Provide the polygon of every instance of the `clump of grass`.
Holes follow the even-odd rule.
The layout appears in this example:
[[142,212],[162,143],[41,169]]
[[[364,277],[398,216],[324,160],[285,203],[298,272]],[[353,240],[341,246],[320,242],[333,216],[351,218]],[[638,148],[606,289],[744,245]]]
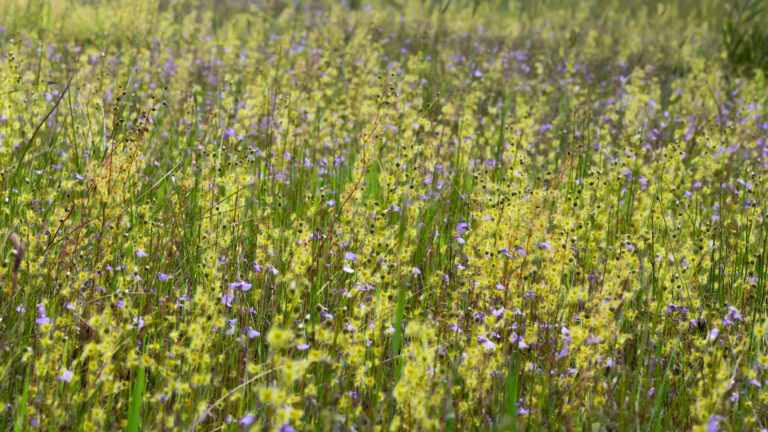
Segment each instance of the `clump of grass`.
[[727,3],[727,9],[724,20],[722,36],[728,59],[731,63],[740,67],[756,68],[768,70],[768,28],[765,24],[768,19],[768,9],[764,1],[754,0],[741,0]]

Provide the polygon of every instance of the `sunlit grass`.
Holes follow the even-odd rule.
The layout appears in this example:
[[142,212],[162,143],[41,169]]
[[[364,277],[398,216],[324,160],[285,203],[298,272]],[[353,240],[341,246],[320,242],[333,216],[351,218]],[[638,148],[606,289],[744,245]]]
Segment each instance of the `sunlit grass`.
[[0,429],[5,430],[537,430],[759,430],[768,424],[766,287],[768,248],[764,175],[768,166],[765,74],[745,63],[735,67],[718,31],[721,2],[534,2],[403,2],[91,1],[85,2],[0,0],[2,62],[0,79]]

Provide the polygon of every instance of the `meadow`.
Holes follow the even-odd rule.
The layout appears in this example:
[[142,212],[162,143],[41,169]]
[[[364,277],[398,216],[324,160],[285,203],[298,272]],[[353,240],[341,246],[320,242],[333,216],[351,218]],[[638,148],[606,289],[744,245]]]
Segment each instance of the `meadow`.
[[453,431],[735,431],[768,429],[768,243],[767,196],[768,131],[768,5],[758,0],[411,1],[381,0],[0,0],[0,430]]

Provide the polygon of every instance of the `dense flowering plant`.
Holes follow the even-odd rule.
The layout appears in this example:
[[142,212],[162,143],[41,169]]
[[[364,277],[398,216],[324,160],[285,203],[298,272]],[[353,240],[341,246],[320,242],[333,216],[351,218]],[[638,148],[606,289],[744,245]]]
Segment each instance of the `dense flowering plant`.
[[275,431],[526,430],[758,430],[768,425],[767,267],[768,90],[763,71],[734,70],[712,31],[719,3],[681,1],[649,9],[643,1],[584,1],[556,7],[548,2],[188,0],[40,1],[6,0],[0,8],[0,204],[0,430],[271,430]]

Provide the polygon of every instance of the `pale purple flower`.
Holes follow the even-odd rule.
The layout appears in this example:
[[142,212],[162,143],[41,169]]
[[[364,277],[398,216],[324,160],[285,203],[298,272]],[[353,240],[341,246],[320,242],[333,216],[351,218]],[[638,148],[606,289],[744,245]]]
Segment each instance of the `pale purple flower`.
[[310,345],[306,344],[298,344],[297,346],[296,344],[296,349],[300,351],[304,351],[310,348]]
[[222,296],[222,304],[228,307],[232,307],[232,302],[234,299],[234,294],[230,293],[228,293]]
[[351,252],[345,252],[344,257],[347,261],[348,260],[356,262],[358,258],[357,255]]
[[416,267],[413,267],[412,270],[413,275],[416,276],[421,275],[421,273],[422,273],[420,269]]
[[149,255],[147,254],[141,250],[140,249],[136,249],[135,252],[136,256],[137,256],[140,258],[146,257]]
[[159,281],[163,281],[167,280],[171,278],[171,274],[165,274],[161,272],[159,272],[158,275],[158,279]]
[[133,321],[136,325],[137,330],[138,329],[140,329],[145,325],[145,321],[142,318],[137,316],[138,317],[134,317]]
[[238,288],[246,292],[250,290],[252,286],[252,284],[242,281],[239,281],[229,284],[228,289],[231,290]]
[[230,328],[224,332],[225,335],[229,335],[230,336],[235,334],[236,329],[235,325],[231,322],[229,324]]
[[717,432],[719,428],[718,427],[719,423],[723,418],[720,416],[717,415],[710,417],[707,424],[706,432]]
[[248,414],[244,416],[237,422],[241,425],[241,426],[245,428],[249,426],[254,423],[255,419],[254,415]]
[[46,316],[46,311],[45,307],[42,303],[38,303],[40,304],[37,304],[38,313],[39,315],[35,322],[35,323],[39,325],[48,324],[50,323],[50,319]]
[[556,355],[556,360],[558,360],[566,356],[569,352],[569,348],[568,346],[564,346]]
[[66,369],[64,369],[58,379],[60,381],[71,382],[72,378],[74,377],[74,373],[73,372]]
[[249,327],[247,331],[247,334],[250,339],[252,339],[261,335],[261,333]]

